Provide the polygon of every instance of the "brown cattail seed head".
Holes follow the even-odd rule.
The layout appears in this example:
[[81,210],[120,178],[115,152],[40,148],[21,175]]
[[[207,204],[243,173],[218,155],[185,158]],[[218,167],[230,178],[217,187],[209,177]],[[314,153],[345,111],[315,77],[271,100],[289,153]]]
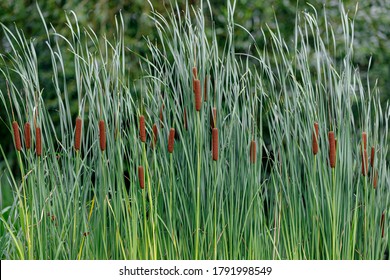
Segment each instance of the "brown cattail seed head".
[[196,79],[194,81],[194,85],[195,103],[195,107],[196,111],[200,111],[201,107],[201,91],[200,80]]
[[367,151],[365,148],[362,152],[362,174],[363,176],[367,176],[368,170],[368,156]]
[[377,170],[375,170],[373,180],[373,188],[376,189],[378,180],[378,174]]
[[250,162],[251,164],[255,164],[256,162],[256,143],[253,139],[251,142],[250,149]]
[[145,119],[143,115],[141,115],[139,121],[140,128],[139,126],[140,131],[139,132],[141,141],[145,143],[146,141],[146,134],[145,123]]
[[82,124],[82,119],[79,117],[77,117],[76,120],[75,137],[74,147],[76,151],[78,151],[80,150],[81,142]]
[[375,151],[375,147],[373,145],[371,148],[371,151],[370,164],[373,169],[374,166]]
[[218,130],[217,128],[213,128],[212,131],[212,159],[215,161],[219,160],[218,159],[218,142]]
[[144,177],[144,170],[142,166],[139,166],[138,169],[138,175],[140,187],[142,189],[144,189],[145,184]]
[[174,147],[174,143],[175,129],[173,128],[171,128],[169,133],[168,144],[168,152],[171,153],[173,152]]
[[105,151],[106,147],[106,137],[105,128],[105,124],[103,120],[100,120],[99,123],[99,135],[100,147],[101,151]]
[[362,134],[362,141],[364,150],[368,149],[367,148],[367,134],[368,133],[364,132]]
[[188,129],[187,120],[186,108],[184,108],[183,117],[184,125],[184,129],[187,130]]
[[153,132],[153,147],[156,147],[157,143],[158,131],[157,125],[155,123],[152,128]]
[[25,145],[27,150],[29,150],[31,147],[31,127],[29,122],[26,122],[24,125],[24,129]]
[[193,79],[197,79],[198,75],[197,77],[197,68],[195,65],[192,69],[193,77]]
[[39,158],[42,154],[42,144],[41,133],[41,129],[38,127],[36,127],[36,153]]
[[15,121],[13,121],[12,124],[14,137],[14,141],[15,147],[17,151],[21,151],[21,141],[19,129],[18,123]]
[[207,86],[208,84],[208,76],[206,76],[204,82],[204,101],[206,102],[208,98]]
[[319,134],[319,127],[317,122],[315,122],[314,125],[314,130],[312,134],[312,150],[314,155],[316,155],[318,152],[319,148],[318,144]]
[[328,134],[329,148],[329,160],[330,166],[331,168],[335,168],[336,162],[336,148],[334,132],[332,131],[331,130]]

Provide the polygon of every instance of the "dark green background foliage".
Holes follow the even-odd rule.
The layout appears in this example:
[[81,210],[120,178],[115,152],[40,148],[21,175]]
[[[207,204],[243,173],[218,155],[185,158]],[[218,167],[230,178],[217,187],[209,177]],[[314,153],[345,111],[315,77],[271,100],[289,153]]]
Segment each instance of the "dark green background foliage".
[[[138,66],[139,60],[136,54],[145,55],[147,50],[144,37],[154,38],[156,32],[149,17],[151,7],[147,1],[141,0],[114,1],[102,0],[92,1],[64,0],[37,1],[46,20],[56,31],[64,36],[69,38],[70,33],[66,24],[66,15],[71,16],[70,11],[74,11],[81,26],[92,28],[97,35],[110,37],[114,35],[116,15],[121,12],[125,22],[125,42],[129,51],[127,55],[127,65],[130,75],[129,80],[136,80],[141,74]],[[294,24],[297,12],[316,9],[318,13],[319,20],[323,25],[324,3],[328,20],[335,30],[335,36],[338,41],[337,30],[342,28],[339,13],[339,0],[323,1],[312,1],[309,6],[306,1],[284,0],[256,1],[252,0],[236,0],[235,22],[243,27],[236,26],[235,31],[236,52],[251,52],[252,38],[247,34],[248,30],[261,48],[265,43],[262,29],[267,25],[272,28],[278,25],[287,44],[292,44],[294,36]],[[343,1],[345,6],[349,11],[351,19],[355,18],[355,47],[354,62],[362,74],[367,73],[371,57],[370,80],[371,86],[377,83],[382,96],[383,103],[387,102],[389,98],[388,88],[390,83],[390,28],[390,0],[376,0],[374,1],[361,1],[356,14],[356,1]],[[41,86],[44,90],[45,102],[55,116],[56,104],[52,87],[52,70],[50,65],[49,50],[45,45],[47,38],[35,1],[23,0],[0,1],[0,22],[11,29],[17,28],[22,30],[27,38],[31,38],[37,50]],[[226,0],[212,1],[213,18],[216,30],[221,40],[225,40],[225,30],[227,18]],[[8,128],[10,122],[5,113],[4,108],[0,104],[0,143],[7,153],[12,153],[13,149],[12,136]],[[66,60],[65,70],[67,74],[68,89],[71,97],[75,89],[72,59]],[[164,14],[169,10],[169,1],[151,1],[155,9]],[[5,56],[9,50],[3,31],[0,35],[0,53]],[[4,78],[0,77],[0,90],[6,90]],[[189,5],[198,5],[200,1],[190,0]],[[336,53],[332,55],[341,60],[343,53]],[[186,1],[178,1],[180,6],[184,7]],[[212,28],[211,20],[207,24]]]

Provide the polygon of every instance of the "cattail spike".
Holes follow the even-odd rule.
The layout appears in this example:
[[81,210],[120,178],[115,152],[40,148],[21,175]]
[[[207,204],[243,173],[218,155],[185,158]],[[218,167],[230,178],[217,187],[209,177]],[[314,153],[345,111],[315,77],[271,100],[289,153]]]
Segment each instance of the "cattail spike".
[[79,117],[77,117],[76,120],[75,137],[74,147],[76,151],[78,151],[80,150],[81,142],[82,124],[82,119]]
[[12,124],[14,137],[14,141],[15,147],[17,151],[21,151],[21,141],[19,129],[18,123],[15,121],[13,121]]
[[42,154],[42,144],[41,133],[41,129],[38,127],[36,127],[36,153],[39,158]]
[[194,87],[195,103],[195,107],[196,111],[200,111],[201,107],[201,93],[200,80],[196,79],[194,81]]
[[139,121],[140,128],[139,126],[140,131],[139,132],[141,141],[144,143],[146,142],[146,134],[145,123],[145,119],[143,115],[141,115]]
[[256,148],[256,143],[253,139],[251,142],[250,149],[250,162],[251,164],[255,164],[256,162],[256,155],[257,157]]
[[142,189],[144,189],[145,184],[144,177],[144,170],[142,166],[139,166],[138,169],[138,175],[140,187]]
[[168,152],[171,153],[173,152],[174,148],[174,142],[175,130],[176,129],[172,128],[170,130],[168,141]]
[[362,137],[363,147],[365,151],[367,148],[367,133],[365,132],[362,133]]
[[315,122],[314,125],[314,130],[312,134],[312,151],[315,156],[318,152],[319,148],[318,144],[319,134],[319,127],[317,122]]
[[99,123],[99,137],[100,147],[101,151],[105,151],[106,147],[106,137],[105,128],[105,124],[104,120],[100,120]]
[[153,147],[156,147],[157,143],[158,131],[157,126],[155,123],[152,128],[153,132]]
[[29,122],[26,122],[24,125],[24,129],[25,145],[25,146],[28,151],[31,147],[31,127]]
[[375,151],[375,147],[373,145],[371,148],[371,151],[370,164],[373,169],[374,166]]
[[218,159],[218,147],[219,143],[218,138],[218,130],[217,128],[213,128],[212,131],[212,159],[215,161],[219,160]]
[[377,170],[375,170],[373,180],[373,188],[376,189],[378,180],[378,174]]
[[336,164],[336,148],[334,132],[332,131],[331,130],[328,134],[329,148],[329,160],[330,166],[331,168],[335,168]]

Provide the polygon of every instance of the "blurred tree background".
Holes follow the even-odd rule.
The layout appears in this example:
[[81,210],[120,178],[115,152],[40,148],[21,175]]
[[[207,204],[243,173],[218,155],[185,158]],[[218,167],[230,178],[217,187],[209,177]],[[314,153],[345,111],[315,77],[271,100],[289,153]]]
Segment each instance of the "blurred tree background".
[[[127,66],[130,72],[130,80],[138,78],[140,74],[138,57],[133,53],[145,54],[147,51],[144,37],[148,35],[152,40],[156,32],[149,17],[151,9],[150,4],[143,0],[98,0],[94,1],[84,0],[37,0],[46,22],[54,27],[56,31],[66,37],[70,38],[70,33],[66,24],[66,16],[71,10],[76,13],[80,26],[89,27],[93,29],[99,37],[106,34],[109,39],[115,31],[115,16],[121,11],[125,24],[125,45],[135,53],[127,52]],[[346,0],[342,1],[351,18],[355,18],[355,44],[354,63],[362,74],[366,75],[371,57],[370,80],[372,85],[377,81],[384,104],[389,100],[390,64],[390,0],[382,0],[360,1],[358,9],[355,16],[357,1]],[[342,38],[337,38],[337,30],[342,28],[339,13],[339,0],[310,1],[310,6],[305,1],[289,0],[271,0],[267,1],[247,0],[236,0],[235,22],[242,26],[252,34],[261,48],[265,43],[262,31],[267,25],[271,28],[275,28],[277,22],[286,43],[292,45],[294,36],[294,25],[297,11],[317,10],[319,19],[324,25],[323,16],[325,6],[328,20],[335,30],[336,39],[341,43]],[[16,28],[23,30],[27,39],[32,38],[37,51],[41,85],[44,89],[45,101],[49,109],[56,110],[56,99],[52,86],[52,69],[49,57],[49,51],[45,44],[47,39],[44,27],[34,0],[10,0],[0,2],[0,22],[12,30]],[[210,0],[217,32],[223,42],[226,32],[226,0]],[[7,118],[2,104],[0,104],[0,144],[12,160],[13,149],[12,136],[6,126],[11,122]],[[235,32],[236,52],[249,52],[249,46],[253,43],[251,38],[244,29],[237,26]],[[75,91],[74,72],[71,58],[65,66],[70,94]],[[150,1],[156,10],[166,15],[170,9],[169,1]],[[6,54],[10,49],[2,31],[0,31],[0,54]],[[0,89],[6,91],[4,78],[0,76]],[[199,5],[200,0],[188,0],[189,5]],[[179,6],[184,9],[186,0],[177,0]],[[336,59],[342,60],[344,53],[335,53]],[[0,171],[4,161],[0,158]],[[204,4],[204,9],[208,11],[208,6]]]

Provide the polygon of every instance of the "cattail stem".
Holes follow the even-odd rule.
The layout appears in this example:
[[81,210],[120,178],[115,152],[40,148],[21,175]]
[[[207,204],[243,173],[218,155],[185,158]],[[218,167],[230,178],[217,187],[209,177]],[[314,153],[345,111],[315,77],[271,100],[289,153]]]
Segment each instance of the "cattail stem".
[[139,121],[139,133],[141,141],[141,142],[145,143],[146,141],[146,134],[145,123],[145,119],[143,115],[141,115]]
[[21,141],[19,129],[18,123],[15,121],[13,121],[12,124],[14,137],[14,141],[15,147],[17,151],[21,151]]
[[74,147],[76,151],[79,151],[81,146],[81,142],[82,124],[82,119],[79,117],[77,117],[76,120],[75,137]]
[[36,153],[38,157],[40,157],[42,153],[42,144],[41,133],[41,129],[38,127],[36,127]]
[[31,127],[29,122],[26,122],[24,125],[24,130],[25,146],[28,151],[31,147]]
[[335,168],[336,164],[336,148],[334,132],[332,131],[331,130],[328,134],[329,148],[329,160],[330,166],[331,168]]
[[312,151],[315,156],[318,152],[319,148],[318,144],[319,134],[319,127],[317,122],[315,122],[314,125],[314,130],[312,134]]
[[99,123],[99,137],[100,147],[101,151],[105,151],[106,149],[106,139],[105,124],[104,120],[100,120]]
[[175,130],[176,129],[172,128],[170,130],[168,141],[168,152],[171,153],[173,152],[174,148],[174,142]]
[[214,161],[217,161],[218,159],[218,147],[219,143],[218,138],[218,130],[217,128],[213,128],[212,131],[212,157]]
[[255,164],[256,162],[256,155],[257,157],[256,148],[256,142],[253,140],[252,139],[250,146],[250,162],[251,164]]

